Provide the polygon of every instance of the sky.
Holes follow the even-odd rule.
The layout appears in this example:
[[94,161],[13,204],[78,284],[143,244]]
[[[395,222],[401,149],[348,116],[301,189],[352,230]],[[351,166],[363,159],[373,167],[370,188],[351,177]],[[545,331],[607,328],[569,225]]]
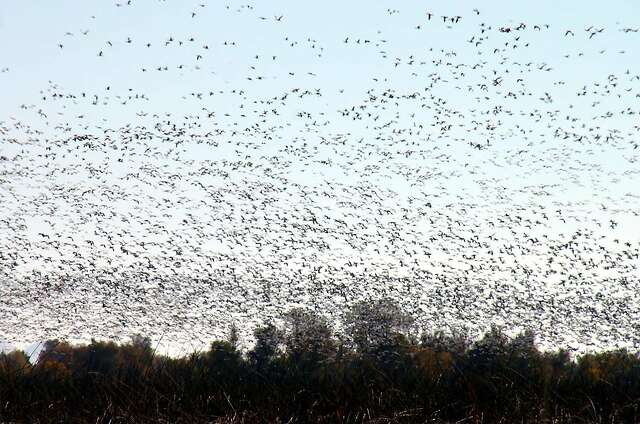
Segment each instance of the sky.
[[[345,267],[364,278],[372,272],[415,281],[406,292],[384,280],[370,290],[352,290],[352,300],[387,291],[434,314],[434,304],[425,294],[441,290],[418,279],[420,272],[438,273],[442,263],[459,271],[479,268],[478,283],[499,275],[512,293],[534,292],[546,299],[558,290],[577,303],[585,293],[556,287],[557,280],[588,273],[605,286],[605,301],[595,296],[597,283],[588,289],[597,310],[623,292],[627,317],[638,312],[635,286],[608,286],[611,279],[632,277],[639,258],[627,255],[640,243],[637,98],[640,94],[639,3],[630,1],[590,2],[579,1],[483,2],[481,7],[469,1],[231,2],[185,1],[8,1],[0,11],[0,115],[2,167],[0,247],[15,254],[3,276],[10,303],[0,314],[19,313],[29,331],[0,327],[0,337],[20,344],[55,336],[87,340],[106,313],[88,301],[82,313],[84,328],[62,312],[80,306],[69,282],[57,296],[35,284],[34,276],[97,272],[110,259],[121,264],[118,271],[137,273],[147,257],[165,271],[176,267],[175,249],[187,255],[179,270],[185,275],[201,272],[209,256],[236,255],[247,262],[233,269],[260,288],[281,284],[279,272],[299,282],[291,300],[283,289],[276,300],[249,300],[251,313],[235,307],[206,312],[258,321],[289,305],[331,305],[336,300],[298,281],[297,269],[342,267],[357,259],[371,266]],[[110,319],[122,314],[124,324],[109,324],[99,337],[123,337],[136,331],[158,332],[180,341],[220,334],[222,328],[205,334],[189,314],[208,310],[203,306],[187,306],[195,294],[180,282],[180,296],[162,291],[167,324],[133,324],[126,310],[153,311],[148,290],[161,290],[147,280],[139,301],[117,291]],[[581,267],[567,255],[564,274],[552,274],[553,246],[584,237],[580,258],[597,257],[600,246],[620,255],[614,266]],[[550,343],[565,343],[590,324],[571,323],[558,338],[548,331],[553,324],[541,318],[536,325]],[[500,253],[499,272],[487,265],[493,253],[475,251],[474,237],[502,253],[515,244],[521,250],[518,257]],[[527,318],[512,321],[495,306],[479,313],[483,326],[502,320],[509,326],[523,326]],[[436,234],[442,239],[429,254],[403,253]],[[83,299],[111,297],[95,282],[84,287]],[[64,140],[75,135],[92,135],[98,147],[81,143],[74,150]],[[217,288],[206,294],[243,298],[242,290]],[[177,310],[188,325],[170,330],[171,314]],[[312,212],[328,223],[302,231]],[[122,142],[129,134],[154,134],[143,142]],[[547,237],[546,241],[529,253],[522,243]],[[352,247],[357,234],[371,241],[364,250]],[[607,324],[593,343],[606,347]],[[53,248],[46,240],[70,241],[65,249]],[[210,267],[210,279],[231,265]],[[471,312],[457,316],[455,322],[468,323]],[[442,16],[461,16],[459,22],[443,22]],[[338,285],[339,277],[326,276],[328,286]],[[403,249],[395,245],[394,233],[404,242]],[[498,288],[489,282],[487,296]],[[318,252],[320,240],[330,248]],[[140,248],[141,239],[155,247]],[[172,296],[186,301],[171,305]],[[520,275],[521,267],[536,271]],[[193,133],[206,141],[196,144]]]

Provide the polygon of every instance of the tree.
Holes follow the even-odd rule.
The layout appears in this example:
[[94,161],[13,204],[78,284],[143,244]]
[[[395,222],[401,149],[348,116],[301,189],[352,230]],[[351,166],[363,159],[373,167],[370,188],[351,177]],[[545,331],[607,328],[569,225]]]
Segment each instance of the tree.
[[48,361],[53,361],[63,363],[68,366],[71,363],[73,354],[73,348],[68,342],[57,340],[47,340],[45,343],[38,356],[37,364],[42,364]]
[[362,353],[369,353],[396,346],[406,340],[406,335],[414,322],[413,318],[404,312],[396,302],[390,299],[380,299],[373,301],[362,301],[352,305],[345,318],[345,325],[347,333],[356,349]]
[[120,348],[113,342],[108,342],[92,340],[90,344],[85,349],[76,348],[76,355],[81,366],[89,372],[107,375],[115,369],[117,354]]
[[152,364],[155,352],[152,347],[150,338],[139,335],[133,335],[129,343],[123,345],[119,351],[118,366],[129,381],[140,381],[140,377],[145,375],[148,371]]
[[16,351],[0,353],[0,382],[3,379],[14,379],[26,371],[27,371],[30,366],[29,359],[25,353],[20,350],[16,350]]
[[489,331],[479,340],[474,343],[473,346],[469,352],[469,356],[481,363],[490,363],[499,357],[507,353],[510,342],[509,338],[499,326],[492,325]]
[[453,329],[450,333],[440,330],[429,333],[423,333],[420,340],[420,344],[422,347],[429,348],[437,352],[447,352],[459,357],[465,354],[470,347],[472,343],[468,328],[459,328]]
[[260,327],[257,327],[254,331],[254,336],[256,340],[255,345],[248,355],[252,363],[260,370],[272,361],[279,351],[279,348],[281,340],[281,334],[277,327],[273,323],[269,322]]
[[228,341],[234,349],[238,349],[239,347],[239,331],[237,325],[234,323],[232,323],[229,330],[229,334],[227,339]]
[[335,352],[336,347],[332,337],[332,331],[330,326],[325,318],[314,313],[300,308],[295,308],[284,315],[284,321],[283,338],[287,353],[295,360],[299,360],[304,356],[311,356],[315,359],[328,356]]

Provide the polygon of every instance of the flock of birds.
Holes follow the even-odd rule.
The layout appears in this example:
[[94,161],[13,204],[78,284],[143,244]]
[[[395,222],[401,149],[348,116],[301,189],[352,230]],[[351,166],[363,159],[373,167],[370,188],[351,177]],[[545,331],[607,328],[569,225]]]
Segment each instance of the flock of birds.
[[[626,69],[639,29],[627,27],[560,28],[541,22],[491,23],[502,20],[473,9],[462,16],[425,11],[415,25],[359,33],[297,36],[287,33],[288,13],[259,14],[248,0],[243,5],[199,3],[183,19],[197,21],[214,8],[220,16],[243,14],[247,29],[262,22],[281,35],[278,49],[243,47],[238,40],[191,35],[151,39],[133,35],[116,40],[109,37],[91,49],[91,61],[107,60],[114,69],[125,49],[134,49],[132,57],[156,57],[157,63],[128,63],[132,75],[164,74],[165,81],[192,81],[193,89],[176,95],[171,103],[157,100],[165,89],[128,88],[120,81],[93,81],[80,91],[40,75],[46,81],[15,115],[0,118],[0,339],[15,343],[58,337],[76,340],[125,337],[138,332],[187,350],[224,334],[231,324],[259,323],[297,305],[337,318],[355,301],[384,297],[397,300],[425,328],[447,329],[466,325],[479,332],[496,323],[515,330],[531,327],[545,346],[583,350],[640,344],[640,204],[639,129],[640,70]],[[49,48],[64,56],[82,36],[95,43],[94,15],[85,28],[66,32]],[[246,63],[246,72],[223,84],[210,71],[211,62],[229,58]],[[579,72],[580,60],[617,62],[622,70]],[[627,48],[590,46],[611,33],[629,40]],[[447,40],[433,41],[426,33],[433,25],[448,33]],[[409,53],[405,37],[422,37],[421,45]],[[0,85],[13,73],[12,64],[1,64]],[[367,57],[376,67],[348,64],[353,57]],[[358,75],[346,83],[335,75],[357,69]],[[547,51],[541,40],[555,40],[559,54]],[[379,14],[393,20],[402,10],[388,9]],[[115,4],[117,8],[140,7],[129,1]],[[569,40],[582,37],[579,51]]]

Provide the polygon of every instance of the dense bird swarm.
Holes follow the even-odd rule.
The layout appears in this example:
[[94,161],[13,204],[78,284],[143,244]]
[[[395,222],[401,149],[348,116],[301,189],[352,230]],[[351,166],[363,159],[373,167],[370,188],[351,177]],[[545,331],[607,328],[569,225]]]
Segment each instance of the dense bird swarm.
[[[0,337],[13,344],[45,339],[121,338],[140,332],[175,349],[197,347],[224,333],[231,323],[258,323],[296,305],[336,318],[353,301],[394,298],[422,322],[442,329],[466,325],[479,332],[496,323],[518,331],[528,327],[540,335],[541,345],[581,350],[638,345],[640,236],[639,143],[640,70],[634,67],[639,28],[623,23],[573,23],[562,26],[476,10],[409,12],[372,6],[366,20],[348,5],[327,30],[328,23],[277,4],[206,2],[113,2],[82,19],[55,20],[58,29],[41,49],[59,65],[55,80],[44,65],[15,113],[0,118]],[[0,61],[0,84],[8,85],[22,70]],[[58,70],[66,69],[88,81],[73,81]],[[129,28],[131,16],[147,18]],[[123,26],[108,26],[107,15]]]

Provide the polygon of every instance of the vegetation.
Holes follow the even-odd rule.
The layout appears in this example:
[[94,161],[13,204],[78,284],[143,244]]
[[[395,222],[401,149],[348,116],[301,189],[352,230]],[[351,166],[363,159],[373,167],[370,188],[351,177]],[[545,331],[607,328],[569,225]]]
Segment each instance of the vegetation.
[[237,347],[237,332],[234,328],[228,340],[213,341],[209,350],[178,358],[156,355],[149,339],[139,336],[124,344],[96,340],[85,346],[73,346],[63,341],[49,341],[33,364],[22,351],[0,354],[0,422],[351,422],[432,422],[499,423],[640,422],[640,357],[623,350],[571,357],[566,351],[542,352],[536,348],[534,333],[527,331],[512,338],[496,327],[474,342],[462,331],[451,334],[435,331],[416,332],[411,318],[392,302],[357,303],[344,316],[339,334],[324,317],[297,308],[284,315],[280,326],[268,322],[254,331],[255,343],[246,353]]

